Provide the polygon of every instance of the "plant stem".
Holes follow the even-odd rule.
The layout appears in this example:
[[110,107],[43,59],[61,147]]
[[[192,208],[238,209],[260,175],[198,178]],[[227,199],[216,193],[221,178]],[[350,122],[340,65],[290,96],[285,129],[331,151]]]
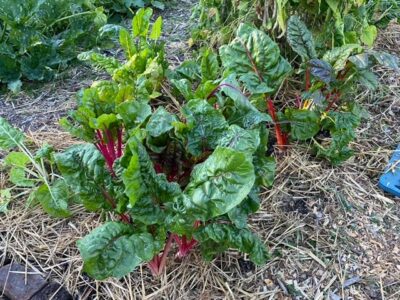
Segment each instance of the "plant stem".
[[[106,190],[101,188],[101,191],[103,195],[106,200],[110,205],[114,210],[116,208],[116,204],[114,200],[111,196]],[[122,222],[129,224],[131,223],[130,218],[128,215],[124,214],[118,214]]]
[[122,128],[118,128],[117,133],[118,144],[117,145],[117,158],[120,158],[122,155]]
[[310,70],[311,69],[307,68],[305,74],[305,90],[308,91],[309,91],[309,90],[311,86],[311,77]]
[[113,163],[116,159],[116,153],[114,145],[114,140],[112,136],[111,130],[107,129],[105,129],[104,131],[106,138],[107,136],[107,141],[106,146],[107,144],[108,151],[112,159],[112,161]]
[[274,123],[275,130],[277,141],[278,146],[281,151],[285,150],[287,145],[287,135],[283,134],[281,130],[280,124],[278,122],[274,105],[271,99],[269,99],[266,94],[265,96],[267,103],[268,111]]
[[161,274],[164,270],[166,263],[167,256],[171,249],[173,240],[173,234],[170,234],[168,238],[167,242],[164,247],[163,252],[161,256],[158,254],[148,263],[148,267],[149,267],[153,275],[153,276],[157,277],[161,275]]

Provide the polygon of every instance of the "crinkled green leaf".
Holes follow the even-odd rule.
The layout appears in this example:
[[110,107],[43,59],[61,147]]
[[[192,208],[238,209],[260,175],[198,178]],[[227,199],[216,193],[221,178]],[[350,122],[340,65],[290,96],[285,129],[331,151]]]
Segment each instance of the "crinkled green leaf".
[[[229,71],[238,74],[250,92],[265,93],[271,93],[278,89],[284,79],[291,70],[290,64],[280,55],[280,51],[278,45],[270,39],[270,37],[262,31],[245,24],[241,24],[237,31],[236,37],[229,45],[225,45],[220,48],[220,54],[223,65]],[[255,72],[256,67],[259,73]]]
[[228,212],[228,216],[232,223],[238,228],[247,228],[248,215],[257,211],[260,205],[259,190],[253,187],[252,191],[249,194],[240,204]]
[[44,184],[39,187],[34,193],[34,196],[41,205],[44,210],[49,214],[54,217],[58,217],[63,218],[73,215],[69,208],[68,205],[71,200],[71,194],[66,184],[63,179],[58,179],[52,184],[50,188]]
[[253,162],[255,167],[256,180],[256,184],[260,186],[269,187],[273,185],[275,179],[276,167],[276,162],[274,157],[270,157],[260,154],[262,155],[256,155]]
[[247,130],[240,127],[236,125],[231,125],[226,131],[217,144],[220,146],[229,148],[252,155],[256,151],[259,146],[260,142],[260,133],[258,129]]
[[78,55],[78,59],[82,61],[87,61],[91,63],[95,68],[102,69],[106,71],[111,75],[113,75],[116,70],[121,67],[121,63],[116,59],[112,57],[107,57],[101,54],[91,51],[87,51],[89,52],[83,52]]
[[29,157],[24,153],[22,152],[18,152],[15,151],[11,152],[6,156],[4,160],[7,166],[8,165],[10,166],[24,168],[30,161]]
[[238,249],[240,252],[248,253],[251,260],[258,265],[264,264],[269,257],[268,253],[264,244],[257,236],[247,229],[239,229],[227,224],[212,223],[195,231],[194,238],[200,242],[200,248],[205,259],[210,260],[216,255],[230,248]]
[[86,208],[93,211],[109,206],[106,203],[102,190],[111,179],[109,171],[105,167],[105,162],[103,157],[94,145],[88,144],[74,145],[61,153],[54,154],[54,159],[60,172],[64,178],[66,183],[74,193],[79,194]]
[[122,119],[124,123],[128,128],[132,128],[145,122],[151,114],[151,106],[147,103],[143,101],[126,101],[117,106],[116,111]]
[[126,58],[129,59],[135,54],[137,53],[137,51],[136,46],[132,37],[129,32],[125,28],[121,28],[119,31],[119,41],[121,46],[125,53]]
[[370,90],[374,90],[378,87],[379,83],[377,78],[375,74],[374,73],[367,70],[359,70],[356,75],[361,84],[365,86],[366,88]]
[[162,202],[170,201],[181,194],[181,189],[177,183],[169,182],[167,180],[165,174],[156,174],[151,160],[144,146],[135,138],[131,138],[129,141],[129,145],[131,156],[129,164],[122,174],[122,179],[125,185],[125,195],[129,198],[131,206],[134,206],[137,201],[143,197],[151,196],[156,200]]
[[180,66],[175,69],[175,72],[187,79],[191,81],[193,81],[201,79],[201,69],[197,62],[196,61],[188,60],[189,61],[184,61]]
[[202,56],[201,63],[201,67],[202,81],[204,82],[208,80],[213,80],[217,79],[219,71],[219,65],[217,57],[213,52],[212,50],[208,48],[209,49],[205,50]]
[[300,140],[306,140],[311,138],[317,134],[320,130],[319,119],[319,115],[315,111],[296,109],[285,109],[285,116],[290,123],[290,132],[293,139]]
[[315,48],[315,45],[313,37],[311,33],[306,26],[300,19],[298,16],[291,16],[288,21],[287,36],[288,41],[293,50],[302,57],[303,61],[307,61],[307,60],[316,58],[317,56]]
[[240,126],[244,128],[252,128],[257,125],[264,122],[270,122],[272,121],[271,117],[267,114],[260,112],[240,90],[236,81],[233,77],[234,76],[230,76],[221,83],[221,91],[233,100],[235,109],[228,114],[228,122],[231,124],[235,124]]
[[178,120],[177,119],[174,115],[173,115],[165,110],[163,107],[159,107],[151,116],[146,126],[146,129],[149,134],[154,137],[157,137],[169,131],[173,128],[172,123]]
[[335,80],[335,74],[334,70],[331,65],[327,62],[322,60],[316,59],[311,59],[309,63],[310,67],[310,70],[311,74],[323,82],[327,84],[328,84]]
[[360,38],[363,43],[370,47],[372,47],[373,46],[376,39],[378,33],[377,29],[375,25],[367,25],[362,31]]
[[203,163],[197,165],[192,172],[190,181],[184,192],[188,197],[186,205],[191,208],[201,211],[204,220],[221,215],[226,213],[241,203],[251,190],[255,180],[254,168],[250,157],[244,153],[229,148],[217,147],[211,156]]
[[354,53],[358,53],[363,50],[362,49],[360,45],[356,44],[348,44],[343,46],[334,48],[333,49],[326,52],[323,57],[323,60],[327,62],[332,65],[335,71],[339,71],[344,69],[347,61],[350,56]]
[[194,98],[191,84],[189,80],[185,78],[184,78],[179,80],[173,79],[171,79],[171,82],[184,98],[189,101],[190,100]]
[[217,110],[204,100],[195,99],[188,102],[183,108],[183,112],[186,118],[189,129],[187,133],[187,146],[188,150],[192,155],[197,156],[201,155],[205,151],[210,150],[215,148],[220,138],[228,127],[228,124],[221,112],[222,111]]
[[12,167],[10,171],[9,178],[10,182],[11,182],[17,186],[20,187],[31,187],[35,186],[35,180],[27,178],[27,175],[24,169],[25,168],[17,167]]
[[83,238],[77,241],[77,245],[84,262],[84,272],[96,279],[101,280],[110,277],[120,278],[134,270],[139,265],[144,262],[150,261],[159,250],[151,234],[147,233],[134,233],[133,226],[116,222],[109,222],[95,229]]

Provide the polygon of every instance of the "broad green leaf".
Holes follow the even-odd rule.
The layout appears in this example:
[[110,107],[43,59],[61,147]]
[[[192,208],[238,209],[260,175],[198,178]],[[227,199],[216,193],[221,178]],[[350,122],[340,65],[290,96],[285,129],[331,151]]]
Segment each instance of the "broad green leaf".
[[0,118],[0,149],[8,150],[12,148],[16,147],[22,143],[24,143],[23,142],[25,138],[24,134],[18,129],[10,125],[7,120],[1,117]]
[[199,241],[202,254],[206,260],[211,260],[216,255],[230,248],[238,249],[240,252],[248,253],[251,260],[258,265],[264,264],[269,257],[268,253],[264,244],[257,236],[247,229],[239,229],[227,224],[212,223],[197,230],[194,235],[195,239]]
[[11,152],[6,156],[4,160],[7,166],[8,165],[10,166],[24,168],[30,161],[29,157],[24,153],[22,152],[18,152],[15,151]]
[[173,79],[171,79],[171,82],[174,86],[181,94],[185,99],[186,100],[188,101],[194,98],[191,84],[189,80],[185,78],[179,80]]
[[41,205],[44,210],[49,214],[54,217],[58,217],[63,218],[71,216],[72,214],[68,207],[68,203],[70,202],[71,196],[70,192],[66,184],[63,179],[59,179],[54,182],[50,188],[44,184],[39,187],[35,192],[34,196]]
[[252,191],[249,194],[240,204],[228,212],[228,216],[232,223],[238,228],[247,228],[248,215],[255,212],[259,209],[260,205],[259,190],[253,187]]
[[399,65],[400,61],[398,57],[395,56],[385,52],[382,52],[371,50],[367,52],[372,55],[375,60],[380,64],[384,66],[388,67],[395,70],[395,71],[399,71]]
[[375,74],[374,73],[367,70],[361,70],[356,73],[357,78],[360,82],[363,85],[368,89],[372,91],[376,89],[378,87],[379,83],[377,78]]
[[183,113],[187,120],[187,124],[189,129],[187,133],[187,148],[190,153],[195,156],[199,156],[205,151],[214,149],[217,145],[220,138],[228,127],[228,125],[221,111],[217,110],[204,100],[195,99],[188,102],[183,108]]
[[115,124],[118,122],[118,119],[116,115],[114,114],[103,114],[96,118],[92,118],[89,123],[90,127],[94,129],[101,129],[99,130],[109,129]]
[[256,180],[256,184],[260,186],[266,187],[270,187],[273,185],[275,178],[276,166],[276,162],[274,158],[265,156],[266,155],[258,154],[260,155],[256,155],[253,162],[255,167]]
[[21,76],[20,67],[18,60],[8,55],[7,55],[0,53],[0,82],[13,82],[19,80],[20,76]]
[[109,222],[95,229],[83,238],[77,241],[77,245],[84,262],[84,272],[96,279],[101,280],[111,277],[120,278],[131,272],[139,265],[144,262],[150,261],[159,250],[151,234],[147,233],[134,233],[133,226],[116,222]]
[[251,93],[272,93],[278,89],[284,79],[291,70],[290,64],[280,55],[280,51],[278,45],[272,41],[270,37],[262,31],[256,29],[246,24],[241,24],[237,31],[236,37],[229,45],[225,45],[220,48],[220,54],[223,65],[228,71],[239,75],[241,80]]
[[184,61],[180,66],[175,69],[175,72],[187,79],[191,81],[193,81],[201,79],[201,69],[199,65],[194,61],[190,60],[188,61]]
[[78,59],[82,61],[87,61],[91,63],[95,68],[101,69],[106,71],[111,75],[113,75],[116,70],[121,67],[121,63],[116,59],[112,57],[107,57],[101,54],[91,51],[87,51],[89,52],[83,52],[78,55]]
[[121,28],[119,32],[119,38],[120,44],[124,51],[127,58],[128,59],[130,59],[133,55],[137,53],[136,45],[135,44],[132,37],[129,32],[125,28]]
[[19,80],[16,80],[8,82],[7,86],[9,90],[10,90],[15,94],[20,92],[21,90],[22,84],[21,80],[17,79]]
[[174,115],[173,115],[165,110],[163,107],[159,107],[151,116],[146,126],[147,131],[151,136],[156,137],[160,136],[165,133],[166,133],[172,129],[173,127],[172,123],[178,120],[177,119]]
[[376,39],[378,33],[377,30],[376,26],[372,25],[370,25],[368,26],[362,30],[361,39],[362,42],[368,46],[371,47],[373,46]]
[[316,58],[317,56],[315,48],[315,44],[311,32],[307,29],[306,25],[302,22],[298,16],[291,16],[288,21],[287,38],[290,45],[294,51],[302,57],[303,61],[305,61]]
[[330,82],[335,81],[335,75],[334,70],[331,65],[327,62],[322,60],[316,59],[311,59],[309,63],[310,67],[310,71],[312,75],[319,79],[321,81],[327,84],[332,83]]
[[364,70],[362,69],[367,69],[370,65],[369,55],[366,53],[360,53],[362,54],[354,55],[349,57],[349,61],[354,64],[357,68],[357,69]]
[[331,50],[326,52],[323,57],[323,60],[327,62],[332,65],[336,72],[344,69],[347,61],[350,55],[352,55],[354,52],[357,53],[363,50],[362,49],[360,45],[356,44],[349,44],[343,46],[334,48]]
[[154,40],[158,40],[161,36],[163,23],[163,20],[161,16],[160,15],[154,23],[152,27],[152,29],[149,38]]
[[35,180],[27,178],[26,175],[24,168],[18,167],[12,167],[9,175],[10,176],[9,180],[14,184],[19,187],[31,187],[35,186]]
[[111,176],[109,172],[105,167],[105,162],[103,157],[93,144],[83,144],[73,146],[61,153],[54,154],[54,159],[61,174],[63,176],[66,183],[74,193],[78,194],[86,208],[92,211],[95,211],[101,208],[109,207],[105,200],[103,192],[107,183],[111,181]]
[[201,65],[202,81],[204,82],[208,80],[216,80],[218,76],[219,70],[219,65],[217,57],[210,48],[209,48],[204,51],[201,61]]
[[260,142],[260,133],[258,129],[247,130],[240,127],[236,125],[231,125],[226,132],[221,138],[218,143],[219,146],[233,149],[251,155],[256,151],[259,146]]
[[125,125],[129,129],[141,124],[146,121],[151,114],[151,107],[147,102],[141,101],[136,100],[134,101],[127,101],[123,102],[117,106],[116,110],[118,114],[122,119]]
[[186,205],[190,208],[202,211],[202,219],[206,220],[210,218],[225,214],[236,206],[240,204],[250,191],[255,181],[254,167],[249,156],[243,153],[229,148],[217,147],[211,156],[203,163],[197,165],[192,172],[190,181],[184,192],[188,197]]
[[306,140],[311,138],[315,136],[319,132],[320,128],[319,122],[319,118],[318,114],[314,111],[297,109],[285,109],[285,116],[290,123],[290,132],[292,137],[297,140]]
[[235,109],[228,115],[228,122],[231,124],[235,124],[247,129],[253,128],[259,124],[265,122],[272,122],[271,117],[267,114],[260,112],[241,91],[238,86],[238,83],[234,80],[233,76],[228,76],[221,84],[221,91],[233,100]]
[[133,19],[132,24],[133,37],[141,37],[146,38],[149,30],[150,20],[150,19],[153,14],[153,10],[150,8],[142,8],[138,10]]

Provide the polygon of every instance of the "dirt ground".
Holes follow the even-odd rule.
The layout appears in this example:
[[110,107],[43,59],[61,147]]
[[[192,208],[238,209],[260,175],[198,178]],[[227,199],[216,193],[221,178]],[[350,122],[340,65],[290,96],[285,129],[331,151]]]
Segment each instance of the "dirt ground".
[[[271,259],[265,266],[255,266],[244,256],[234,251],[230,251],[216,258],[210,263],[204,263],[196,250],[181,262],[169,259],[167,272],[156,280],[145,266],[120,280],[95,281],[82,274],[82,263],[75,242],[101,223],[101,215],[85,212],[81,207],[73,207],[74,217],[67,219],[53,219],[38,208],[26,210],[22,199],[13,202],[11,210],[0,218],[0,265],[13,260],[24,263],[67,288],[76,299],[293,299],[335,300],[340,299],[400,299],[400,200],[382,192],[377,186],[378,179],[396,146],[400,143],[400,76],[389,69],[375,69],[382,84],[376,92],[360,92],[358,99],[370,114],[357,132],[357,139],[352,145],[356,155],[339,167],[333,168],[326,163],[311,157],[308,146],[293,144],[286,154],[277,154],[278,170],[274,187],[264,191],[261,209],[249,219],[251,228],[263,238],[271,253]],[[57,119],[74,106],[74,94],[81,88],[89,86],[93,80],[105,76],[82,66],[69,71],[65,78],[21,93],[17,96],[5,95],[0,101],[0,114],[30,134],[34,141],[48,141],[63,149],[74,141],[57,126]],[[172,6],[162,13],[166,23],[164,31],[169,43],[168,54],[172,64],[182,61],[187,55],[188,24],[191,1],[180,1],[181,4]],[[393,24],[379,37],[378,48],[400,55],[400,25]],[[0,189],[5,181],[5,174],[0,174]]]

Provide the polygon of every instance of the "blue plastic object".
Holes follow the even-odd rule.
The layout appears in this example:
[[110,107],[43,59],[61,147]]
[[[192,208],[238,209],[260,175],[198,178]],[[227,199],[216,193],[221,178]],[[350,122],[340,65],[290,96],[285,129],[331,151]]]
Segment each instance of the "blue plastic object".
[[400,144],[397,149],[395,151],[390,161],[388,166],[385,169],[385,170],[384,174],[380,177],[379,183],[379,187],[385,191],[394,195],[398,197],[400,197]]

